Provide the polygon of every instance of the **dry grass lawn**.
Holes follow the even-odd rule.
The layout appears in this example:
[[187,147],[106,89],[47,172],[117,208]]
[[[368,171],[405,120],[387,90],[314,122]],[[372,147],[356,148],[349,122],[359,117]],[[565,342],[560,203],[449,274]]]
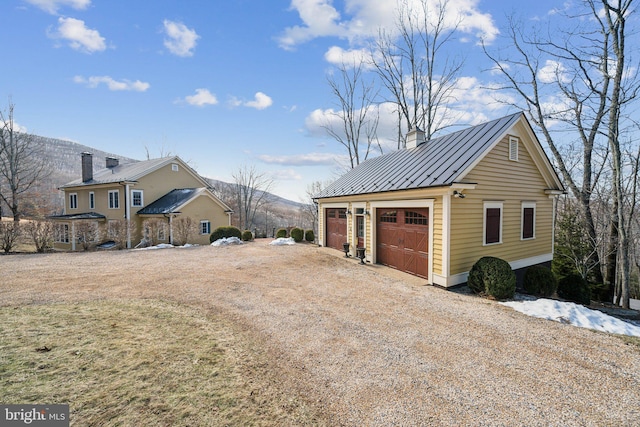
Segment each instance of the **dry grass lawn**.
[[422,280],[379,266],[361,266],[355,261],[341,258],[339,252],[307,245],[276,247],[261,241],[224,248],[202,247],[158,250],[0,256],[0,403],[69,403],[72,425],[479,425],[640,425],[640,347],[632,340],[524,316],[494,302],[425,286]]

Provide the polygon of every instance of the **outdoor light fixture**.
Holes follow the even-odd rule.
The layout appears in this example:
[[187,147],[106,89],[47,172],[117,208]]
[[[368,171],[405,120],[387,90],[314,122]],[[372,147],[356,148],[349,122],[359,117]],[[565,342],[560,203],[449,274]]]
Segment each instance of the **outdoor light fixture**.
[[347,215],[351,215],[353,213],[351,211],[347,209],[346,213]]
[[459,198],[463,198],[467,197],[463,193],[456,190],[455,189],[453,193],[454,197]]
[[365,210],[364,213],[365,215],[369,216],[370,215],[370,211],[369,210]]

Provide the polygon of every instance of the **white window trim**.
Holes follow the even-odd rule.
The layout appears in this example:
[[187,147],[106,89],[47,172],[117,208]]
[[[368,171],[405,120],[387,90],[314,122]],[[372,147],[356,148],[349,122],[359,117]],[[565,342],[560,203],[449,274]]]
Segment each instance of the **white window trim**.
[[[109,190],[108,193],[108,208],[111,209],[119,209],[119,204],[120,199],[119,194],[119,190]],[[111,194],[113,194],[113,193],[117,194],[117,206],[112,206],[111,201]]]
[[[520,234],[521,240],[525,241],[530,240],[534,240],[536,237],[536,202],[521,202],[521,221]],[[533,208],[533,236],[529,238],[523,238],[524,226],[524,208]]]
[[95,192],[91,191],[90,193],[89,191],[89,208],[90,210],[94,210],[95,208]]
[[174,164],[171,165],[173,173],[174,172],[180,171],[179,170],[179,165],[174,163]]
[[[208,220],[201,220],[200,223],[199,234],[202,235],[210,234],[211,232],[211,222]],[[208,232],[203,233],[203,226],[204,224],[208,224],[207,229],[208,227]]]
[[[76,193],[70,193],[69,196],[69,209],[77,210],[78,208],[78,194]],[[73,200],[76,203],[72,203]]]
[[509,160],[512,161],[519,161],[519,138],[515,137],[509,137]]
[[[143,190],[131,190],[131,207],[144,207],[144,195]],[[140,205],[138,205],[134,204],[134,193],[140,193]]]
[[[503,225],[504,215],[503,202],[483,202],[483,227],[482,240],[483,246],[491,246],[501,244],[503,243]],[[487,209],[494,209],[499,207],[500,211],[499,242],[486,243],[487,219]]]

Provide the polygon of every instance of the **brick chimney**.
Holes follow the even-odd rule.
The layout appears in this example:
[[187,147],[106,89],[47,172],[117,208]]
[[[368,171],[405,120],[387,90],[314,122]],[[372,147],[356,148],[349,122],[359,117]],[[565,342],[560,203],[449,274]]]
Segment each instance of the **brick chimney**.
[[108,168],[110,169],[118,166],[119,165],[119,161],[117,158],[111,157],[106,157],[106,168]]
[[425,137],[425,132],[416,127],[410,130],[407,135],[406,142],[406,149],[414,148],[426,142]]
[[92,153],[86,152],[82,152],[82,182],[87,182],[93,180],[93,168]]

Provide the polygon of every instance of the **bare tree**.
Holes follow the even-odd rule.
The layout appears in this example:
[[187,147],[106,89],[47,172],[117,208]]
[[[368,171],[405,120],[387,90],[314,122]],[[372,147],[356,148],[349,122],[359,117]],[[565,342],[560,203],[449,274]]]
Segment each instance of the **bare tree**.
[[307,186],[306,193],[306,198],[303,202],[302,211],[302,215],[306,222],[312,224],[314,235],[317,236],[318,228],[318,206],[314,199],[314,197],[318,194],[332,182],[330,181],[314,181]]
[[75,228],[75,235],[74,237],[79,243],[85,251],[86,251],[98,243],[100,239],[100,229],[98,224],[96,221],[86,220],[76,221]]
[[0,221],[0,249],[7,253],[12,251],[18,240],[22,233],[22,228],[20,222],[10,221]]
[[54,225],[52,221],[48,220],[32,220],[24,226],[25,231],[31,238],[35,246],[38,253],[46,252],[53,247]]
[[328,76],[327,80],[337,104],[337,109],[323,126],[329,135],[346,148],[350,162],[350,167],[353,168],[368,158],[374,148],[382,154],[382,148],[377,137],[377,129],[379,118],[378,111],[373,102],[376,95],[373,83],[364,81],[363,72],[364,63],[360,61],[349,65],[342,63],[338,70],[339,78],[334,75]]
[[0,200],[8,206],[15,222],[20,220],[21,210],[20,206],[22,197],[41,180],[45,178],[49,173],[47,165],[41,152],[43,148],[40,142],[31,135],[20,132],[14,128],[14,105],[10,100],[7,115],[0,110]]
[[[600,268],[593,269],[595,282],[606,282],[613,288],[616,276],[621,277],[621,306],[628,306],[628,251],[629,239],[625,232],[628,228],[628,199],[623,190],[624,172],[620,142],[624,129],[634,124],[623,113],[625,106],[636,99],[639,87],[634,70],[625,60],[625,40],[628,34],[625,24],[632,0],[611,1],[607,0],[583,0],[583,8],[576,14],[564,16],[563,29],[545,39],[539,38],[540,31],[532,31],[531,35],[522,34],[521,25],[512,20],[509,30],[510,41],[516,49],[517,55],[506,58],[485,51],[505,78],[505,84],[500,88],[511,90],[518,94],[533,121],[541,130],[550,148],[564,181],[581,206],[590,242],[598,242],[597,231],[592,212],[593,195],[602,173],[610,165],[614,208],[610,226],[609,266],[603,279],[602,256],[596,251],[590,251]],[[564,124],[563,130],[576,138],[582,146],[581,175],[574,174],[568,164],[573,161],[563,156],[559,145],[568,138],[554,138],[550,128],[557,123]],[[597,148],[607,152],[599,164],[595,162],[593,156]],[[555,106],[549,107],[552,97],[556,97]],[[621,262],[619,274],[615,265]]]
[[453,26],[447,8],[448,1],[417,0],[417,1],[400,0],[398,4],[398,12],[396,28],[390,31],[381,28],[373,50],[374,65],[378,74],[391,97],[390,101],[397,105],[399,118],[398,129],[398,149],[406,145],[404,127],[405,131],[415,128],[419,128],[425,131],[427,141],[438,131],[446,126],[451,119],[446,112],[446,105],[453,100],[453,91],[464,61],[460,58],[451,57],[449,46],[460,23],[460,19],[454,21]]
[[135,236],[137,228],[135,221],[132,221],[124,219],[120,219],[118,220],[109,220],[107,227],[107,237],[115,242],[118,249],[126,249],[129,237],[130,236]]
[[176,245],[182,246],[188,243],[192,236],[197,233],[197,226],[195,222],[191,217],[180,217],[175,219],[174,219],[172,224],[174,236],[174,241]]
[[253,167],[242,166],[232,176],[234,180],[234,195],[238,209],[239,219],[239,225],[246,230],[251,230],[254,226],[256,215],[261,208],[268,200],[268,193],[273,185],[273,180],[264,173],[259,172]]
[[160,240],[166,240],[166,222],[158,218],[150,218],[143,221],[142,225],[144,232],[143,238],[147,246],[156,246]]

